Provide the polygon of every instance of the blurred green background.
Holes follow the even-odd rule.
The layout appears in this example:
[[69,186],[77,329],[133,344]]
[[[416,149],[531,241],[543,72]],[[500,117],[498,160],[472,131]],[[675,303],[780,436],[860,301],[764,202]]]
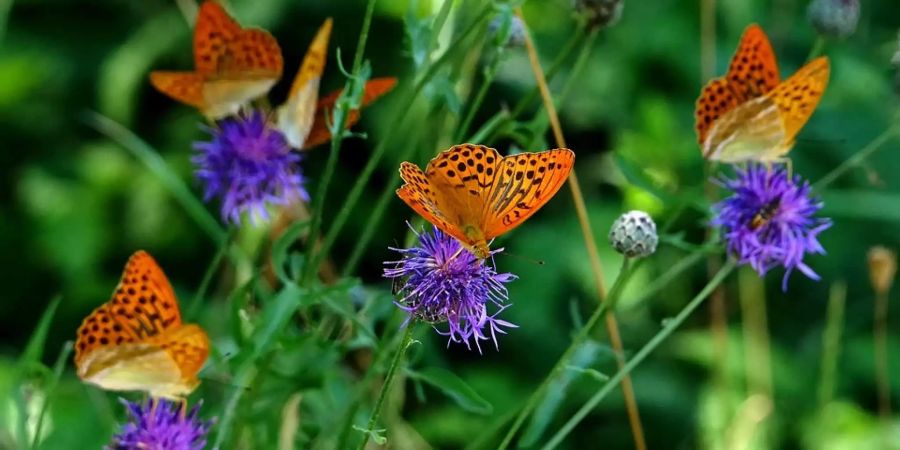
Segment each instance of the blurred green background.
[[[205,139],[198,113],[153,91],[146,78],[151,69],[189,69],[191,29],[175,1],[130,1],[0,0],[0,286],[0,392],[10,392],[16,362],[52,298],[61,297],[41,358],[50,367],[85,315],[109,297],[128,254],[145,248],[160,262],[183,300],[192,297],[218,247],[152,172],[118,143],[94,129],[92,111],[122,124],[154,148],[170,168],[199,196],[190,161],[192,141]],[[732,438],[753,448],[875,449],[886,429],[900,449],[900,421],[878,422],[872,343],[873,294],[868,281],[866,253],[873,244],[900,249],[900,146],[893,140],[865,163],[819,192],[835,225],[820,237],[829,254],[806,260],[823,278],[817,283],[794,273],[786,293],[780,290],[782,270],[773,271],[759,290],[752,273],[730,277],[725,290],[730,329],[724,393],[716,388],[708,309],[704,308],[634,372],[635,389],[651,449],[725,448]],[[620,22],[601,32],[582,73],[571,79],[571,64],[565,64],[550,86],[556,94],[568,82],[571,93],[559,108],[568,143],[578,154],[578,170],[609,283],[621,260],[604,242],[609,225],[621,211],[643,208],[669,229],[668,241],[702,242],[708,217],[702,194],[706,177],[693,130],[693,105],[701,86],[700,2],[664,0],[649,2],[627,1]],[[520,326],[481,355],[424,332],[425,345],[413,352],[416,367],[448,367],[494,407],[488,418],[464,410],[438,393],[426,390],[424,402],[410,391],[402,410],[407,438],[395,448],[462,448],[515,412],[567,346],[579,316],[588,315],[597,298],[568,190],[564,188],[540,214],[499,242],[518,257],[499,256],[498,269],[520,275],[510,286],[511,306],[502,317]],[[898,105],[890,59],[896,50],[900,18],[895,0],[864,1],[857,32],[845,40],[828,41],[824,50],[833,63],[828,91],[791,154],[794,171],[814,182],[890,126]],[[382,262],[396,257],[386,248],[404,240],[410,209],[395,200],[381,222],[369,221],[370,207],[394,176],[404,146],[416,146],[416,163],[453,144],[454,129],[484,79],[481,68],[490,54],[479,43],[457,58],[455,69],[444,71],[416,101],[414,118],[398,131],[331,256],[340,268],[362,230],[374,226],[377,231],[356,275],[377,294],[369,297],[390,305],[389,286],[381,277]],[[410,10],[422,21],[439,11],[442,1],[378,0],[367,52],[374,76],[397,76],[399,88],[365,111],[357,128],[369,137],[345,141],[325,218],[326,229],[375,144],[394,122],[399,100],[420,74],[411,58],[417,45],[403,23]],[[339,47],[348,66],[366,4],[360,0],[233,0],[227,5],[241,24],[267,28],[279,39],[285,59],[285,76],[268,97],[280,104],[310,39],[326,16],[335,18],[323,93],[344,85],[335,60]],[[716,2],[716,75],[723,74],[744,26],[757,21],[769,33],[784,78],[801,66],[818,36],[806,20],[806,0]],[[43,448],[98,448],[122,418],[115,397],[79,383],[69,362],[44,428]],[[666,242],[644,267],[626,294],[618,314],[627,352],[636,352],[707,280],[701,263],[653,298],[629,303],[645,285],[687,254]],[[770,344],[773,392],[771,410],[756,427],[746,400],[759,381],[748,380],[747,324],[740,300],[765,304]],[[546,67],[579,28],[569,0],[527,1],[523,9]],[[565,448],[634,448],[618,389],[574,431]],[[535,86],[524,49],[508,48],[471,129],[513,104]],[[834,396],[819,399],[822,340],[829,288],[847,283]],[[230,346],[226,327],[215,323],[230,291],[230,271],[218,273],[197,320],[211,331],[215,345]],[[548,430],[553,430],[599,387],[595,378],[576,377]],[[458,4],[438,42],[444,46],[484,3],[473,1]],[[14,442],[15,409],[11,400],[0,396],[0,447]],[[603,330],[598,330],[592,366],[609,375],[616,371]],[[313,192],[328,153],[323,146],[304,156],[303,169]],[[205,381],[206,413],[217,414],[225,384]],[[895,404],[900,398],[900,356],[890,360]],[[505,151],[518,140],[513,132],[485,142]],[[240,242],[257,242],[266,229],[241,231]],[[538,135],[535,150],[552,147],[550,135]],[[892,326],[888,345],[900,349],[900,333]],[[543,118],[535,103],[520,119]],[[889,324],[900,322],[900,309],[892,308]],[[208,211],[218,218],[217,202]],[[739,434],[749,425],[750,439]]]

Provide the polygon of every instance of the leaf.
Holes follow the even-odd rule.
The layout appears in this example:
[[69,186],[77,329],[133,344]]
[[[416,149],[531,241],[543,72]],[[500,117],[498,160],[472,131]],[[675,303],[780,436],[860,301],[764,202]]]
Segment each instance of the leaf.
[[54,316],[61,300],[60,295],[51,300],[41,317],[20,359],[20,368],[23,369],[40,361],[42,358],[47,335]]
[[285,270],[286,261],[288,260],[288,252],[291,246],[298,238],[303,233],[309,228],[309,220],[305,220],[292,223],[272,245],[272,263],[274,272],[280,281],[284,284],[295,284],[295,278],[290,276]]
[[857,219],[872,220],[890,222],[900,222],[900,208],[896,208],[900,203],[900,194],[865,190],[848,190],[833,190],[825,191],[822,195],[824,206],[822,213],[825,216],[847,217]]
[[457,403],[457,405],[466,411],[478,414],[487,415],[493,411],[492,405],[486,400],[478,394],[460,378],[451,372],[441,368],[435,367],[429,367],[420,371],[408,371],[411,377],[422,381],[435,387]]

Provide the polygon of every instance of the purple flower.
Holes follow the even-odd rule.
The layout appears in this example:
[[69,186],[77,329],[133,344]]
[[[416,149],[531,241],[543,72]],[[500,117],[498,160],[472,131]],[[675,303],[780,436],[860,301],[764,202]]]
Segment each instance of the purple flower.
[[[384,263],[391,267],[384,270],[384,276],[395,279],[395,293],[400,299],[395,303],[413,318],[436,324],[447,322],[449,330],[437,332],[450,338],[448,342],[463,342],[470,349],[472,339],[481,353],[480,341],[489,339],[484,332],[486,327],[497,349],[497,333],[506,334],[502,327],[518,327],[512,323],[496,318],[508,306],[503,303],[509,298],[505,284],[516,279],[515,275],[508,273],[500,274],[484,260],[478,259],[455,239],[433,227],[432,233],[417,233],[419,245],[408,249],[390,248],[402,254],[402,260]],[[489,304],[495,305],[498,309],[491,315],[486,311]],[[498,253],[503,249],[490,252]]]
[[270,219],[266,208],[267,204],[283,205],[300,199],[308,200],[308,195],[303,186],[303,179],[299,165],[300,155],[292,151],[283,134],[274,127],[261,111],[253,111],[243,115],[229,118],[219,122],[218,127],[208,130],[212,138],[209,142],[194,143],[194,149],[199,152],[191,159],[197,167],[196,176],[204,185],[204,200],[208,201],[214,197],[221,197],[221,214],[224,221],[239,224],[242,213],[247,211],[253,224]]
[[789,274],[796,268],[811,279],[818,280],[818,275],[802,261],[806,253],[824,254],[825,250],[817,240],[817,235],[832,225],[829,219],[813,217],[823,206],[822,202],[811,196],[809,183],[798,176],[791,180],[783,168],[768,169],[762,165],[752,164],[746,169],[736,168],[737,176],[733,179],[723,178],[719,183],[733,194],[712,207],[716,215],[712,223],[722,228],[728,251],[737,257],[739,264],[749,264],[762,276],[770,269],[779,265],[785,267],[786,271],[781,288],[786,291]]
[[202,450],[206,444],[206,436],[213,421],[202,421],[197,417],[200,404],[195,405],[186,415],[180,403],[159,399],[150,399],[144,406],[121,399],[122,403],[126,406],[131,422],[124,425],[119,433],[114,436],[108,450],[142,449],[159,450]]

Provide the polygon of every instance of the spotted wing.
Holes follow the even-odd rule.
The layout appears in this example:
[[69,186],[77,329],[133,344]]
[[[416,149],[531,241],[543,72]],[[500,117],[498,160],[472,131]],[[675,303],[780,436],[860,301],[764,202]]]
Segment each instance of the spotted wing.
[[747,101],[768,93],[778,85],[780,78],[774,54],[769,41],[763,30],[758,25],[754,24],[747,27],[743,34],[739,45],[731,61],[727,74],[723,77],[711,80],[702,90],[695,107],[695,127],[701,148],[707,146],[707,137],[710,130],[720,118]]
[[502,158],[495,170],[496,175],[492,180],[486,193],[483,214],[485,236],[488,240],[501,235],[521,224],[550,200],[566,181],[574,165],[575,153],[568,149],[555,149],[533,153],[523,153]]
[[216,74],[226,58],[228,46],[241,31],[241,27],[232,19],[220,4],[215,1],[207,0],[200,7],[194,28],[193,42],[195,69],[198,74],[207,75]]
[[292,85],[287,101],[278,110],[278,126],[285,135],[291,146],[298,149],[303,148],[315,120],[320,81],[325,66],[329,39],[333,23],[329,17],[320,28],[308,49]]
[[737,98],[742,102],[764,95],[774,89],[780,83],[780,77],[775,56],[768,38],[764,31],[756,24],[752,24],[745,29],[738,48],[732,58],[726,77],[727,81]]
[[730,163],[737,163],[747,161],[770,161],[778,158],[787,152],[785,131],[777,106],[767,95],[748,101],[729,111],[716,121],[703,145],[703,155],[706,159]]
[[444,232],[463,242],[469,241],[462,229],[457,225],[453,213],[453,208],[444,201],[444,196],[439,193],[436,186],[421,169],[414,164],[407,162],[402,162],[400,169],[400,174],[405,184],[395,192],[403,201],[421,216]]
[[200,109],[204,109],[205,105],[203,94],[203,88],[204,80],[202,75],[192,72],[153,71],[150,75],[151,84],[159,91],[178,101]]
[[[331,140],[331,134],[327,126],[328,120],[336,102],[342,91],[338,90],[324,97],[319,100],[316,110],[316,116],[309,134],[303,147],[305,149],[320,145]],[[396,85],[397,79],[392,77],[370,79],[365,86],[361,102],[361,107],[367,106],[391,90]],[[359,110],[351,110],[347,118],[346,129],[352,126],[360,119],[360,114]]]
[[183,325],[174,292],[165,275],[149,254],[139,251],[130,258],[111,300],[94,310],[83,322],[77,333],[75,361],[79,377],[107,389],[122,390],[142,390],[166,396],[186,394],[196,385],[195,376],[208,355],[208,341],[202,329],[195,325]]
[[788,142],[792,143],[799,132],[809,119],[815,110],[828,84],[830,71],[830,65],[827,57],[819,57],[809,62],[772,91],[769,96],[778,108]]

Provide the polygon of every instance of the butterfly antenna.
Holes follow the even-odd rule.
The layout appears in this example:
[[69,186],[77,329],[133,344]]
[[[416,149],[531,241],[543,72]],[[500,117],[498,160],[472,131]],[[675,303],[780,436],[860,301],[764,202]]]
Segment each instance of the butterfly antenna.
[[531,258],[526,256],[508,252],[501,253],[501,255],[509,256],[518,259],[541,266],[545,265],[545,261],[538,259]]

